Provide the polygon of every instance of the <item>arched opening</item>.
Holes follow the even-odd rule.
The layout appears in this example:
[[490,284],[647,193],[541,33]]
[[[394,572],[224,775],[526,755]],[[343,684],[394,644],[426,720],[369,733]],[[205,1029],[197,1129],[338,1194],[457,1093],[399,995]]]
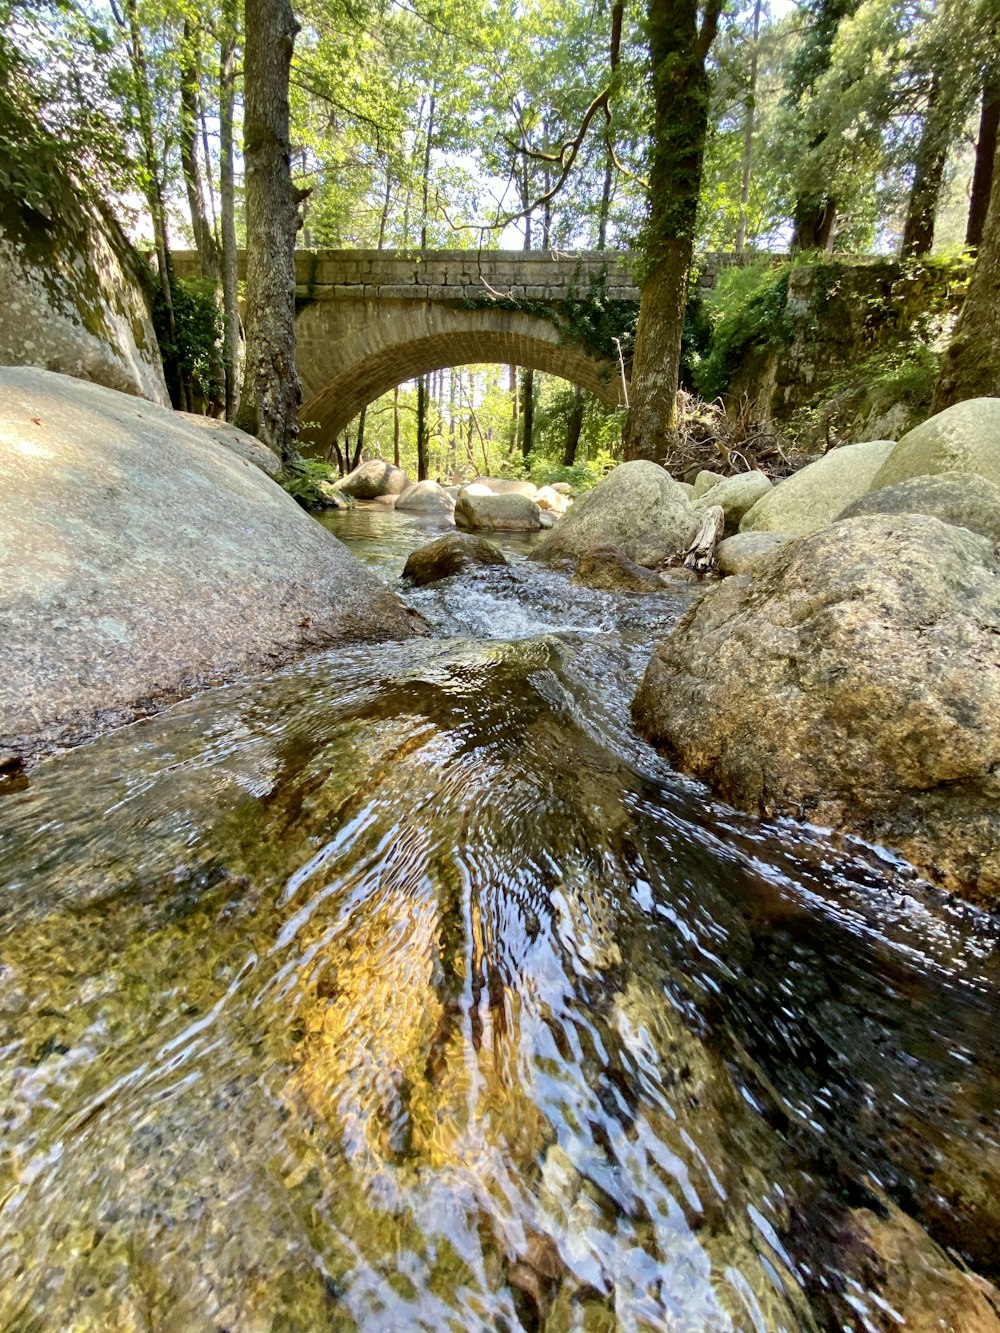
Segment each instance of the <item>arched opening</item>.
[[324,344],[314,330],[301,342],[300,371],[303,381],[303,443],[321,451],[368,405],[397,385],[444,369],[479,364],[515,365],[555,375],[581,388],[612,407],[625,401],[620,367],[590,355],[583,347],[564,344],[554,323],[516,311],[468,310],[412,305],[380,316]]

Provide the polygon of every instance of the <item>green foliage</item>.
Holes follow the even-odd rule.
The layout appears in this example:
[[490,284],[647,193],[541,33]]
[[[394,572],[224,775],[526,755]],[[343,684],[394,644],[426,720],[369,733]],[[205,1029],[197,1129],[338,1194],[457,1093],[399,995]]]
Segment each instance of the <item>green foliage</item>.
[[213,370],[218,364],[221,353],[222,319],[214,284],[198,279],[175,279],[171,286],[174,323],[174,338],[170,337],[165,300],[158,283],[151,281],[153,321],[168,384],[179,380],[192,385],[204,398],[211,395]]
[[566,345],[580,345],[594,357],[618,363],[618,343],[627,364],[633,350],[639,306],[637,302],[607,299],[596,286],[586,297],[555,301],[542,301],[511,297],[494,297],[486,293],[466,296],[460,303],[464,309],[494,309],[516,311],[533,315],[554,324],[560,333],[560,341]]
[[733,376],[750,353],[763,353],[790,340],[791,329],[785,314],[790,266],[776,267],[766,260],[740,267],[736,266],[723,270],[718,276],[715,287],[704,303],[713,330],[707,352],[697,360],[692,356],[692,378],[697,392],[706,399],[713,399],[725,393]]
[[591,489],[609,473],[621,460],[606,448],[599,448],[596,454],[572,466],[568,466],[554,461],[542,454],[533,455],[527,477],[539,487],[564,482],[572,486],[574,493],[581,493]]
[[337,480],[337,473],[335,468],[322,459],[295,457],[287,462],[277,477],[279,484],[303,507],[309,509],[323,506],[326,498],[320,489],[321,483],[335,484]]

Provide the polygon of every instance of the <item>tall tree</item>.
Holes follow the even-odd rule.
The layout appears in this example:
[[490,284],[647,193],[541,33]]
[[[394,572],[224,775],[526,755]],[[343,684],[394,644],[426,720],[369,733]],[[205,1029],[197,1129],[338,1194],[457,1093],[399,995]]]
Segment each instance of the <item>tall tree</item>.
[[226,420],[233,421],[237,414],[239,385],[238,372],[240,329],[238,294],[238,265],[236,225],[234,115],[238,33],[238,0],[222,0],[219,37],[220,209],[221,272],[223,295],[223,328],[226,410]]
[[297,415],[301,399],[301,387],[295,364],[295,242],[303,193],[292,187],[289,127],[289,73],[298,26],[288,0],[245,0],[245,105],[244,124],[247,236],[246,367],[236,424],[259,438],[285,460],[293,454],[298,431]]
[[989,204],[1000,123],[1000,57],[994,57],[987,66],[983,81],[980,118],[966,235],[966,245],[975,250],[981,242]]
[[[803,170],[795,200],[793,221],[794,229],[792,245],[794,249],[805,250],[830,248],[834,238],[839,202],[818,164],[830,129],[822,124],[812,126],[807,152],[802,159]],[[796,113],[800,113],[817,83],[830,67],[833,46],[841,20],[854,14],[860,0],[814,0],[809,7],[811,21],[802,44],[793,61],[789,73],[789,100]]]
[[647,0],[647,23],[655,122],[650,146],[649,211],[643,244],[644,270],[632,368],[631,405],[624,440],[626,457],[665,460],[675,440],[681,344],[688,279],[693,255],[702,168],[710,102],[710,88],[706,62],[717,28],[723,0]]
[[935,413],[957,402],[980,396],[1000,396],[1000,149],[994,159],[991,194],[985,224],[968,290],[934,391],[931,411]]

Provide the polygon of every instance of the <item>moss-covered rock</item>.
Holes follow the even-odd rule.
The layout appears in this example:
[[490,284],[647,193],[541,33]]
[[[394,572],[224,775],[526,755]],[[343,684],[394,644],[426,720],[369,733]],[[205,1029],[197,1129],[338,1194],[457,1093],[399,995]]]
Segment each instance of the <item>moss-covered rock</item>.
[[[112,217],[101,213],[78,194],[71,182],[54,167],[46,173],[45,215],[0,187],[0,365],[30,366],[57,371],[168,405],[169,401],[139,261]],[[4,162],[0,159],[0,181],[4,180]]]

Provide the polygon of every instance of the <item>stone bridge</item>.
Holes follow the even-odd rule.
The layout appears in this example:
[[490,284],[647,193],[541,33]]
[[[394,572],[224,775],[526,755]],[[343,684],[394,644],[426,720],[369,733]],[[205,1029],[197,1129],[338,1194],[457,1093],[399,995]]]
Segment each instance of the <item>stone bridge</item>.
[[[630,256],[608,252],[436,251],[355,250],[296,252],[297,362],[303,388],[303,440],[325,445],[368,404],[401,382],[447,367],[476,363],[514,364],[564,377],[612,405],[623,402],[622,374],[616,361],[598,359],[582,346],[567,342],[558,325],[537,307],[587,296],[593,283],[601,283],[608,299],[638,301],[638,292],[630,273]],[[198,276],[198,262],[194,252],[180,252],[173,256],[177,277]]]

